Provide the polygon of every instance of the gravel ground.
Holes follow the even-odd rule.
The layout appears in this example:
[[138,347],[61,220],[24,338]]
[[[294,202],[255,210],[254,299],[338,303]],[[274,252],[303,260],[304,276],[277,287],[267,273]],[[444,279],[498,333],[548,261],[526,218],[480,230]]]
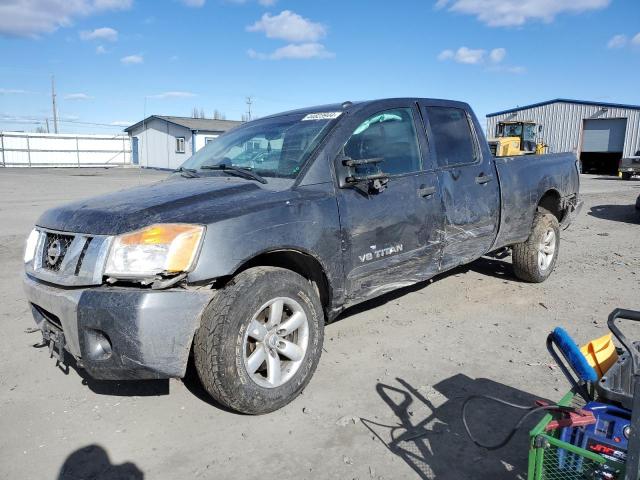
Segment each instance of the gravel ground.
[[[393,293],[347,311],[326,330],[325,350],[312,383],[296,401],[276,413],[258,417],[237,415],[211,405],[193,374],[184,380],[135,383],[97,382],[72,369],[68,375],[57,369],[45,350],[32,348],[39,340],[39,333],[26,333],[33,323],[21,290],[21,260],[24,239],[41,211],[60,203],[156,180],[164,175],[158,172],[134,170],[0,170],[0,321],[2,325],[0,380],[0,478],[278,478],[395,479],[399,478],[476,479],[525,478],[527,457],[526,431],[517,435],[508,447],[488,453],[478,448],[465,437],[460,418],[461,401],[471,393],[488,393],[514,401],[530,402],[537,398],[558,399],[569,387],[545,351],[545,337],[552,328],[562,324],[580,343],[605,333],[607,314],[617,305],[640,310],[640,217],[633,205],[640,190],[640,181],[623,181],[613,178],[583,176],[584,209],[575,224],[562,234],[560,258],[554,274],[544,284],[522,284],[512,274],[509,260],[482,259],[422,284]],[[511,427],[515,413],[489,405],[479,405],[473,411],[472,426],[486,441],[496,440]]]

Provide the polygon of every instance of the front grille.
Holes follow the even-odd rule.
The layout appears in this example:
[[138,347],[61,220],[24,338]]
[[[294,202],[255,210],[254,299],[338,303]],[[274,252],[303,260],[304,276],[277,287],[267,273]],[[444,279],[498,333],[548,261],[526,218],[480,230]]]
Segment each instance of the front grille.
[[102,284],[105,264],[112,237],[104,235],[89,235],[82,233],[70,233],[38,228],[39,234],[36,253],[33,260],[25,265],[26,273],[30,276],[56,285],[75,286],[98,285]]
[[59,271],[65,256],[74,238],[73,236],[49,232],[47,232],[43,244],[42,257],[42,267],[49,270],[57,272]]

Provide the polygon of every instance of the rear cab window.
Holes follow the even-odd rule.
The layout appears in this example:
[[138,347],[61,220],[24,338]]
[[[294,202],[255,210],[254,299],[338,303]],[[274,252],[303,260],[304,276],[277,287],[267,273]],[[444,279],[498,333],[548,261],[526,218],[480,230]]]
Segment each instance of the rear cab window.
[[467,114],[465,110],[453,107],[436,107],[432,106],[426,108],[428,118],[433,136],[432,141],[436,149],[438,166],[442,168],[472,164],[476,162],[480,157],[476,139]]

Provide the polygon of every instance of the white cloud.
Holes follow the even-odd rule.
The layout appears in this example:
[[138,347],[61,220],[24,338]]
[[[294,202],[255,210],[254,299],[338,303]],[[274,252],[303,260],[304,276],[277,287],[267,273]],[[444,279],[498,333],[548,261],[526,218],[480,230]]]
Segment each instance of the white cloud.
[[82,40],[93,40],[98,39],[107,41],[114,42],[118,40],[118,33],[115,29],[108,27],[101,27],[103,28],[98,28],[92,31],[81,31],[79,35]]
[[27,91],[22,89],[10,89],[0,88],[0,95],[17,95],[26,94],[31,93]]
[[35,38],[42,34],[50,33],[61,27],[69,27],[75,19],[98,14],[109,11],[130,9],[133,0],[3,0],[0,4],[0,35],[6,36],[30,37]]
[[185,91],[169,91],[158,94],[149,96],[148,98],[161,99],[189,98],[197,96],[194,93]]
[[96,54],[100,55],[102,54],[106,54],[107,52],[106,48],[104,46],[100,45],[99,44],[96,48]]
[[522,74],[526,72],[525,66],[516,66],[502,65],[501,62],[507,57],[507,50],[501,47],[492,49],[487,54],[487,50],[481,49],[473,49],[463,46],[456,50],[448,49],[443,50],[437,57],[439,61],[447,61],[451,60],[461,64],[474,65],[485,65],[485,70],[490,71],[517,74]]
[[313,22],[289,10],[284,10],[279,14],[274,16],[266,12],[260,20],[247,27],[247,31],[254,32],[264,32],[268,38],[272,38],[281,39],[292,42],[315,42],[326,35],[326,28],[322,24]]
[[90,100],[95,98],[84,93],[71,93],[73,94],[68,94],[64,96],[65,101],[66,100],[82,100],[80,101],[86,100]]
[[506,49],[504,48],[495,48],[490,51],[489,56],[491,62],[496,63],[500,63],[505,58],[506,54]]
[[198,8],[204,6],[206,0],[181,0],[183,4],[184,4],[189,7],[194,7]]
[[632,38],[631,43],[634,45],[640,45],[640,32],[639,32]]
[[445,49],[437,56],[438,60],[442,61],[446,60],[451,59],[455,56],[455,52],[453,50],[449,49]]
[[278,48],[274,52],[267,54],[254,51],[256,50],[251,49],[247,52],[250,57],[262,60],[302,59],[311,59],[315,58],[322,59],[334,58],[335,54],[327,50],[325,46],[319,43],[305,43],[301,44],[291,44]]
[[441,52],[437,58],[442,61],[449,60],[453,60],[459,63],[470,64],[478,64],[483,62],[486,55],[486,50],[482,49],[471,49],[464,46],[455,51],[448,49]]
[[121,58],[120,62],[126,65],[135,64],[140,64],[144,62],[144,60],[143,55],[139,54],[136,54],[127,56]]
[[626,35],[620,34],[613,36],[609,41],[608,40],[607,47],[611,49],[624,47],[627,43],[627,39]]
[[565,13],[579,14],[586,11],[602,9],[608,6],[612,0],[437,0],[435,7],[441,9],[445,8],[449,11],[462,14],[473,15],[480,21],[492,27],[499,27],[520,26],[532,20],[549,23],[553,21],[557,15]]
[[503,73],[514,74],[518,75],[526,73],[526,68],[522,66],[511,66],[495,65],[488,68],[487,70],[493,72]]
[[110,125],[114,126],[127,127],[133,125],[134,122],[118,120],[110,123]]

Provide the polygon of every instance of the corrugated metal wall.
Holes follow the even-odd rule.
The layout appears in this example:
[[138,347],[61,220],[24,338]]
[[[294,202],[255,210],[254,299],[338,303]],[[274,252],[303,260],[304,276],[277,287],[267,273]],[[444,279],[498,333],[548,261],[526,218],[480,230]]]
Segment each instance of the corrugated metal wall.
[[602,106],[560,102],[545,105],[490,117],[487,117],[487,138],[495,137],[496,131],[496,126],[499,121],[531,120],[543,126],[541,136],[542,140],[550,146],[549,153],[572,151],[581,152],[583,123],[583,119],[628,118],[627,123],[623,156],[631,156],[640,149],[640,110],[612,107],[605,107],[608,111],[603,111]]

